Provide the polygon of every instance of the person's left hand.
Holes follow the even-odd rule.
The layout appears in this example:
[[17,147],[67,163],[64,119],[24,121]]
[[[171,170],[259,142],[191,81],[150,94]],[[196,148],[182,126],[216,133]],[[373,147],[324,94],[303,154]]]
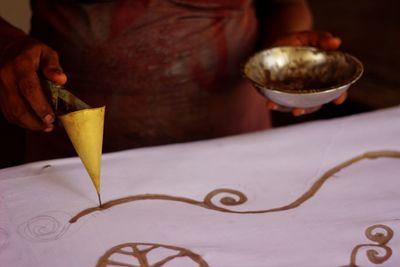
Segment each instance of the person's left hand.
[[[339,38],[333,36],[331,33],[325,32],[305,31],[291,34],[283,36],[277,39],[273,44],[273,46],[283,46],[287,45],[292,46],[312,46],[320,48],[326,50],[334,50],[339,48],[341,41]],[[300,108],[289,108],[281,106],[269,100],[268,100],[266,104],[267,108],[274,110],[286,112],[291,112],[295,116],[299,116],[313,112],[317,111],[321,108],[320,106],[306,109]],[[343,103],[347,97],[347,93],[344,93],[332,102],[338,105]]]

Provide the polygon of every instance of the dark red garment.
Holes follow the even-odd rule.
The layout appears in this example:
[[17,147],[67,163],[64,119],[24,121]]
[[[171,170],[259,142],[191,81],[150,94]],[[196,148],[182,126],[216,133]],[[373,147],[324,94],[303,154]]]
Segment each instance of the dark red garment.
[[[33,4],[32,35],[46,43],[59,52],[61,63],[68,78],[67,86],[77,95],[92,106],[106,105],[104,152],[137,147],[189,141],[240,133],[268,128],[269,120],[263,99],[242,78],[240,71],[242,63],[253,53],[257,34],[257,23],[252,1],[246,0],[151,0],[85,1],[90,3],[75,1],[36,0]],[[29,134],[29,160],[66,156],[73,147],[66,141],[59,141],[64,132],[59,129],[53,134]]]

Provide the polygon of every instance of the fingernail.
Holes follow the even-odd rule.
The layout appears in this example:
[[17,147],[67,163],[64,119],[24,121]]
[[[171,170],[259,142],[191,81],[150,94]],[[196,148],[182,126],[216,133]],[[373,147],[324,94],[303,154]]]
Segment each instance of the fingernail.
[[53,123],[54,122],[54,118],[51,114],[47,114],[44,118],[44,122],[48,123],[49,124]]

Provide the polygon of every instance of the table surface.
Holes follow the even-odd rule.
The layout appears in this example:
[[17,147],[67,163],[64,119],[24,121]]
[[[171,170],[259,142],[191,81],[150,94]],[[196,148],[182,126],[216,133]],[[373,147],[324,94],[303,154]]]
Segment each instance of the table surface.
[[187,266],[249,267],[266,266],[377,266],[400,266],[400,107],[342,118],[309,123],[249,134],[198,142],[130,150],[102,155],[102,194],[104,209],[96,210],[97,196],[89,178],[78,158],[72,158],[39,162],[0,170],[0,266]]

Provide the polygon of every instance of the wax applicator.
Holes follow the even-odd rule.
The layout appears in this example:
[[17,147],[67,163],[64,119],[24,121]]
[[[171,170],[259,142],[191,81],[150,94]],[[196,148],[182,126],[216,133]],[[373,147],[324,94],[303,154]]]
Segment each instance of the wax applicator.
[[100,175],[103,137],[105,106],[97,108],[92,108],[87,104],[75,96],[62,86],[47,80],[44,80],[43,85],[47,90],[50,95],[53,106],[57,117],[67,132],[68,136],[87,171],[97,192],[99,204],[101,207],[100,182]]

